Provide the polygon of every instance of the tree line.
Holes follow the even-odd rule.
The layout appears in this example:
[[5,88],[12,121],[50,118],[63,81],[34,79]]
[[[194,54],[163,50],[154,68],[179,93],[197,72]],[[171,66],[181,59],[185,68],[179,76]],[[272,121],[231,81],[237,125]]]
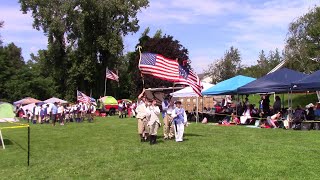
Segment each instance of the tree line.
[[[172,83],[164,82],[149,76],[142,76],[138,70],[139,54],[138,50],[124,54],[123,38],[130,33],[136,33],[139,29],[137,14],[142,8],[148,8],[149,0],[132,0],[128,1],[106,0],[86,0],[74,1],[48,0],[44,1],[20,0],[22,13],[31,13],[34,20],[33,27],[39,31],[43,31],[48,40],[47,49],[39,50],[36,54],[32,54],[28,60],[23,59],[20,48],[13,43],[5,44],[0,40],[0,100],[10,102],[28,96],[40,99],[46,99],[55,96],[72,101],[76,101],[76,89],[98,99],[104,92],[105,67],[118,72],[120,79],[119,83],[108,81],[107,86],[107,94],[119,98],[134,98],[143,89],[142,78],[145,82],[145,87],[162,87],[172,86]],[[223,57],[214,61],[206,71],[212,77],[215,83],[240,74],[256,77],[261,77],[272,69],[282,60],[288,60],[287,67],[308,73],[320,69],[319,42],[319,37],[320,12],[319,7],[315,7],[306,14],[290,24],[285,49],[280,53],[277,49],[266,53],[262,50],[255,65],[247,67],[243,65],[240,51],[235,47],[228,49]],[[150,31],[148,27],[141,35],[136,46],[142,46],[144,52],[158,53],[172,59],[177,59],[179,63],[191,68],[188,51],[181,43],[172,36],[164,34],[159,29],[154,35],[150,35]],[[0,29],[6,24],[0,21]]]

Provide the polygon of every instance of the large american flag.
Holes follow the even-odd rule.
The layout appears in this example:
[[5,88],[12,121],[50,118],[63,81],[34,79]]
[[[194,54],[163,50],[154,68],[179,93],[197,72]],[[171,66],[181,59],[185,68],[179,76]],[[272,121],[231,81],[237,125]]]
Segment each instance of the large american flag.
[[186,84],[192,87],[193,90],[200,96],[201,96],[202,85],[201,82],[198,77],[193,71],[189,70],[182,66],[178,64],[179,63],[175,60],[170,59],[166,58],[161,55],[150,53],[142,53],[141,56],[141,60],[139,66],[139,68],[142,74],[148,74],[163,80],[174,82],[182,84]]
[[83,93],[77,90],[77,100],[78,102],[89,103],[91,102],[91,98]]
[[117,74],[114,73],[107,68],[106,69],[106,78],[109,79],[114,80],[119,82],[119,78]]
[[142,53],[141,58],[140,65],[139,63],[139,68],[142,74],[146,74],[151,75],[160,79],[174,82],[179,80],[179,65],[177,61],[166,58],[161,55],[149,53]]

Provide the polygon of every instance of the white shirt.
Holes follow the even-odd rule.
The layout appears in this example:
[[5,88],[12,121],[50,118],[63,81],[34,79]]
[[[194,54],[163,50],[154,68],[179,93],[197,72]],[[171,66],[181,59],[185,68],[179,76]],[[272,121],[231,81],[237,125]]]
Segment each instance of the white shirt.
[[146,117],[146,105],[143,103],[142,103],[138,105],[136,109],[137,115],[136,117],[139,119],[142,119]]
[[40,110],[42,109],[38,106],[36,106],[35,111],[35,115],[40,115]]
[[171,115],[175,108],[174,104],[172,107],[170,104],[167,110],[167,114]]
[[58,109],[58,114],[63,113],[64,109],[63,106],[59,106]]
[[158,106],[150,106],[146,108],[146,116],[148,119],[149,120],[148,125],[152,125],[156,122],[160,123],[160,121],[158,115],[160,114],[160,110]]
[[[177,117],[176,111],[174,109],[172,112],[172,115],[170,115],[174,118]],[[187,115],[185,111],[184,112],[184,123],[187,123]]]

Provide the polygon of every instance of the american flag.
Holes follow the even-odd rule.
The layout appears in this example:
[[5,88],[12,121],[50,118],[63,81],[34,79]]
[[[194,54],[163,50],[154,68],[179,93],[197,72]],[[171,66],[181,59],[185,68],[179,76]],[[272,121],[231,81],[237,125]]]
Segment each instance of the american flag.
[[106,69],[106,78],[109,79],[114,80],[118,82],[119,82],[119,78],[117,74],[114,73],[107,68]]
[[77,90],[77,100],[78,102],[89,103],[91,102],[91,98],[83,93]]
[[142,53],[141,56],[141,60],[139,66],[139,68],[142,74],[146,74],[151,75],[160,79],[174,82],[179,80],[179,65],[177,61],[166,58],[161,55],[149,53]]
[[192,71],[187,69],[183,66],[179,65],[177,61],[166,58],[161,55],[149,53],[142,53],[139,68],[142,74],[148,74],[163,80],[174,82],[182,84],[186,84],[192,87],[193,90],[200,96],[201,96],[202,84],[200,80],[196,74]]

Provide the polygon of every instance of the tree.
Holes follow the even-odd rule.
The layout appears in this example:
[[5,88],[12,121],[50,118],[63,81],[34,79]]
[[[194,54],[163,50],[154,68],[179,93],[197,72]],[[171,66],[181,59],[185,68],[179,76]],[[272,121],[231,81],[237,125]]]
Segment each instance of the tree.
[[[188,55],[188,50],[182,45],[181,45],[179,41],[174,39],[174,37],[169,35],[162,35],[161,30],[158,30],[152,38],[148,34],[150,30],[148,27],[142,34],[136,47],[141,46],[142,48],[142,52],[148,52],[162,55],[167,58],[173,59],[173,60],[177,59],[180,64],[183,64],[183,62],[187,62],[184,64],[190,69],[190,62]],[[140,72],[138,68],[139,58],[139,53],[137,49],[136,51],[128,54],[128,58],[130,59],[129,64],[128,73],[129,71],[131,75],[132,85],[132,95],[136,97],[136,95],[143,89],[142,78]],[[148,75],[143,75],[145,83],[145,88],[164,87],[172,87],[174,83],[161,80]]]
[[320,68],[320,38],[320,7],[315,7],[306,14],[300,17],[296,20],[290,24],[289,29],[288,37],[286,42],[285,53],[285,58],[288,62],[288,67],[301,71],[308,73],[312,72]]
[[269,72],[275,67],[282,61],[282,57],[279,52],[277,48],[275,51],[270,51],[267,57],[265,54],[263,49],[259,54],[258,61],[257,59],[257,64],[247,67],[243,67],[241,71],[241,74],[252,77],[259,78],[265,75]]
[[241,67],[241,58],[240,53],[238,49],[232,46],[229,50],[228,49],[224,55],[224,57],[212,63],[206,71],[212,78],[213,79],[213,83],[215,83],[231,78],[240,73]]
[[119,60],[121,59],[123,47],[123,37],[129,33],[137,32],[139,28],[137,14],[140,9],[148,6],[148,0],[132,0],[128,1],[108,0],[90,0],[68,1],[57,0],[49,1],[20,0],[21,8],[24,13],[31,12],[34,19],[34,27],[39,30],[42,29],[48,38],[48,64],[53,68],[52,72],[54,80],[58,86],[58,92],[65,95],[69,100],[74,99],[76,90],[78,89],[88,93],[91,89],[96,97],[103,93],[104,86],[105,68],[108,67],[112,69],[116,68],[120,65]]
[[[4,22],[2,21],[0,21],[0,28],[2,28],[4,24]],[[1,46],[3,42],[2,43],[1,37],[1,33],[0,36],[0,46]]]

